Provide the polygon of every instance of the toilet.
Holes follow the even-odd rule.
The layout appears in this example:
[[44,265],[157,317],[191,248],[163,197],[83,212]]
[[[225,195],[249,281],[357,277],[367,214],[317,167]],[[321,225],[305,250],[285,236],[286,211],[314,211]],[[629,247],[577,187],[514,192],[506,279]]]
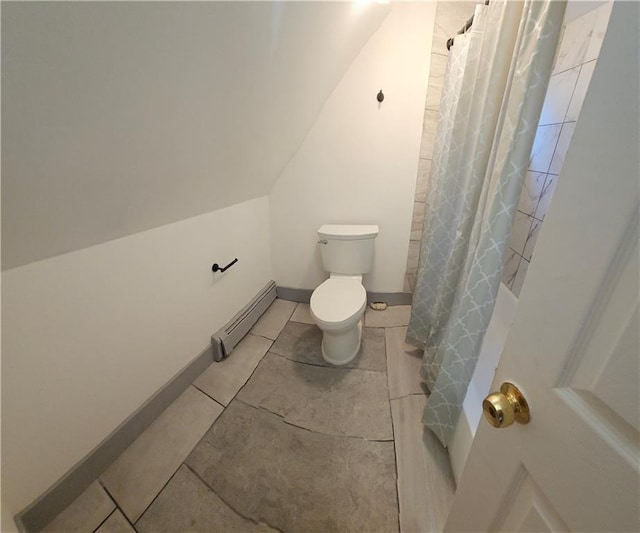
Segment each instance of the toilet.
[[363,275],[371,270],[373,259],[374,241],[379,231],[377,225],[322,225],[317,232],[323,267],[331,276],[313,291],[310,302],[311,316],[323,333],[322,346],[322,355],[325,361],[337,366],[346,365],[356,357],[360,349],[362,334],[362,318],[366,309],[367,297],[362,281]]

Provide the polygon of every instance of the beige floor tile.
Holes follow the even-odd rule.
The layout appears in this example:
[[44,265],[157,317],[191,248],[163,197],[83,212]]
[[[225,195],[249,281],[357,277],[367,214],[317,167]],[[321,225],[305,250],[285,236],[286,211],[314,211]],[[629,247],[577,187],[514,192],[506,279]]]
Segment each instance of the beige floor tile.
[[410,316],[411,306],[409,305],[388,306],[385,310],[379,311],[368,308],[365,313],[365,327],[395,327],[408,325]]
[[227,505],[187,467],[182,465],[175,475],[142,517],[136,524],[136,529],[142,533],[220,532],[229,533],[276,532],[265,524],[257,524],[241,516]]
[[109,515],[115,509],[115,505],[98,481],[94,481],[86,490],[48,525],[43,531],[48,533],[49,532],[72,533],[77,532],[94,531]]
[[423,394],[422,381],[420,374],[420,369],[422,360],[423,350],[410,345],[405,342],[407,327],[385,328],[385,335],[389,390],[390,398],[394,399],[413,394]]
[[294,312],[290,319],[292,321],[308,324],[316,324],[312,317],[310,309],[310,304],[298,303]]
[[407,533],[441,531],[452,501],[455,489],[455,485],[447,452],[432,432],[422,425],[422,415],[426,400],[425,396],[413,395],[391,401],[392,415],[394,430],[398,477],[398,488],[400,515],[400,531]]
[[347,532],[392,533],[398,530],[396,479],[393,443],[323,434],[290,425],[277,415],[235,399],[190,455],[186,463],[223,501],[244,517],[256,523],[263,522],[280,531],[309,533],[314,532]]
[[314,431],[335,435],[346,435],[375,440],[392,440],[393,436],[385,374],[381,372],[355,369],[318,366],[295,362],[270,352],[262,361],[250,380],[236,398],[253,406],[263,408],[283,417],[286,422]]
[[262,336],[272,340],[276,339],[290,318],[297,304],[294,302],[280,299],[276,299],[249,332],[252,334]]
[[94,533],[135,533],[135,529],[131,526],[122,513],[117,509]]
[[[316,325],[304,324],[291,321],[287,325],[272,347],[271,351],[294,361],[309,363],[322,366],[335,367],[323,359],[321,354],[322,332]],[[356,368],[386,372],[386,364],[384,334],[384,328],[363,328],[361,349],[359,355],[347,365],[341,368]]]
[[191,385],[187,390],[174,401],[132,444],[105,472],[101,477],[102,482],[129,520],[134,523],[141,515],[223,410],[221,406]]
[[272,345],[272,341],[265,337],[247,334],[227,358],[222,361],[212,363],[194,382],[195,386],[220,403],[226,406],[250,377],[260,361]]

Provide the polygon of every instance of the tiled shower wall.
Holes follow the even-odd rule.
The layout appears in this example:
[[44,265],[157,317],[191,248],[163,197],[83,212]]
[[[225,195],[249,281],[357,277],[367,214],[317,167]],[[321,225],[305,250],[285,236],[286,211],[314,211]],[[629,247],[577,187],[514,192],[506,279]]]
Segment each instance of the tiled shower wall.
[[[572,21],[565,26],[559,47],[532,151],[530,165],[520,198],[503,270],[502,280],[518,297],[534,252],[535,243],[550,202],[599,53],[611,10],[610,2]],[[426,206],[427,189],[439,112],[439,108],[448,54],[445,41],[457,32],[473,13],[476,2],[439,1],[437,7],[428,86],[424,117],[422,139],[404,288],[405,292],[413,292],[419,257],[420,239]]]
[[415,285],[415,278],[417,270],[420,244],[420,239],[426,206],[426,199],[428,182],[439,115],[439,109],[448,55],[446,44],[447,39],[455,34],[474,13],[474,7],[477,1],[438,1],[437,5],[427,93],[425,107],[421,145],[409,248],[404,287],[404,292],[412,292]]
[[570,22],[565,26],[557,54],[531,155],[530,163],[518,206],[503,270],[502,280],[518,297],[534,252],[535,244],[550,203],[592,75],[599,53],[613,3],[608,3]]

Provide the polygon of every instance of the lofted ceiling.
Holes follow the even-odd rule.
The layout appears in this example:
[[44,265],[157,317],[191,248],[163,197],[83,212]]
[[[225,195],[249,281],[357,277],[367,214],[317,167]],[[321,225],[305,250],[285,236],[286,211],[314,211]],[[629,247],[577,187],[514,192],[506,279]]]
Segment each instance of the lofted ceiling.
[[322,2],[8,2],[2,8],[2,267],[11,268],[201,214],[267,194],[281,171],[303,141],[323,105],[355,57],[389,12],[388,5]]

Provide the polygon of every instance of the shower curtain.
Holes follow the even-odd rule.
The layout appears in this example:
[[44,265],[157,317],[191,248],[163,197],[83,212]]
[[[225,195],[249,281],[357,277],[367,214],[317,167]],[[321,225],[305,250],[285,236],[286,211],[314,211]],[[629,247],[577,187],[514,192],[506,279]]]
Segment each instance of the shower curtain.
[[430,391],[423,417],[424,422],[446,446],[450,443],[493,309],[500,282],[502,265],[551,70],[566,3],[554,0],[492,0],[489,5],[477,5],[472,27],[466,34],[456,36],[450,54],[445,80],[428,194],[417,276],[406,342],[425,349],[420,373]]

